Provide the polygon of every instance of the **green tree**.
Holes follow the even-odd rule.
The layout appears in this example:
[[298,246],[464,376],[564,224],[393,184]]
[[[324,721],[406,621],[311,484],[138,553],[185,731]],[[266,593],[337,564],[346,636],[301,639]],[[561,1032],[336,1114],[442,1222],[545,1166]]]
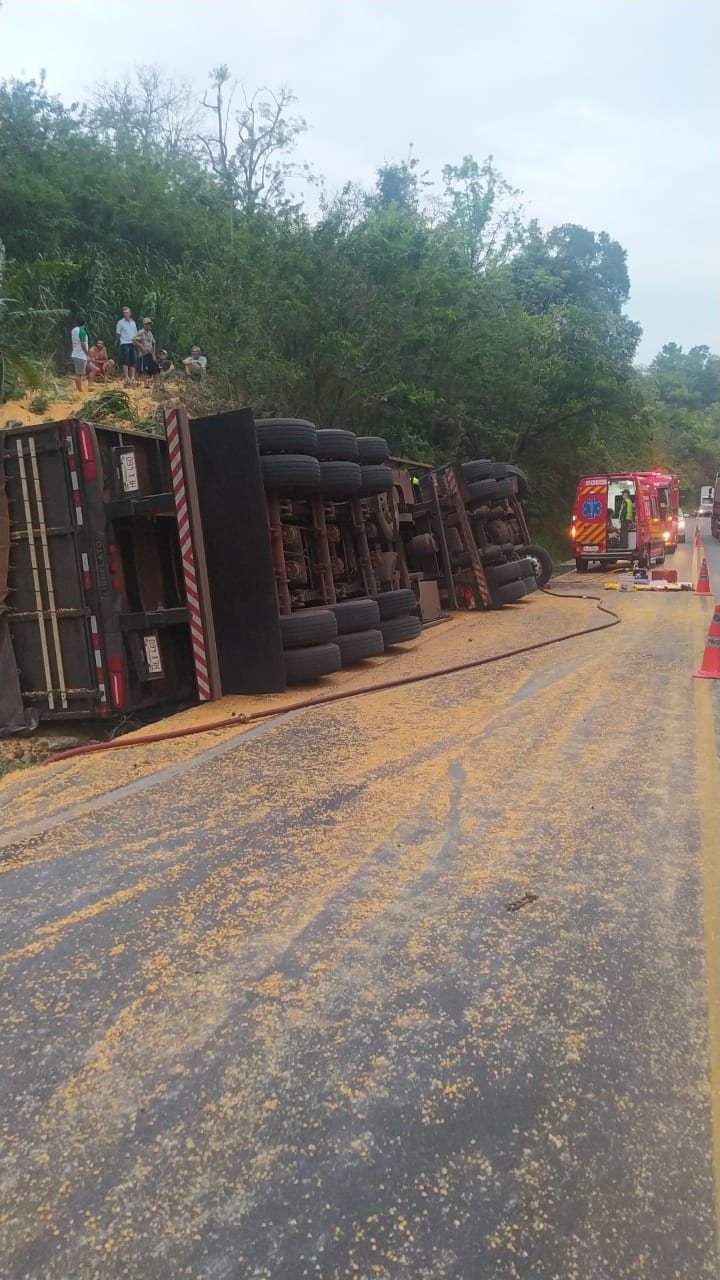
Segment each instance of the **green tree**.
[[[307,129],[305,119],[290,115],[290,108],[297,100],[286,85],[275,92],[267,88],[259,88],[249,95],[243,86],[231,81],[231,73],[225,64],[211,72],[212,96],[204,95],[201,105],[212,114],[213,125],[210,131],[200,136],[210,166],[236,208],[246,213],[277,208],[287,204],[287,181],[298,172],[298,166],[289,158],[299,138]],[[239,87],[243,105],[233,113],[234,129],[230,125],[233,102]]]
[[186,81],[177,81],[167,76],[155,65],[137,67],[133,77],[121,81],[105,82],[97,87],[88,110],[88,125],[101,140],[120,154],[135,151],[148,158],[160,158],[182,164],[190,156],[195,156],[199,151],[198,133],[199,127],[198,108],[191,85]]
[[625,252],[608,234],[567,223],[546,231],[523,217],[518,195],[489,159],[445,166],[439,197],[415,154],[381,165],[371,192],[347,182],[335,195],[320,188],[318,215],[311,218],[291,193],[292,182],[306,171],[296,163],[296,148],[306,127],[287,89],[246,94],[224,65],[213,70],[205,96],[146,67],[129,80],[100,86],[87,107],[50,97],[42,78],[0,84],[0,202],[8,252],[2,339],[7,351],[67,367],[69,319],[82,313],[92,333],[111,343],[121,305],[152,316],[159,341],[180,357],[197,341],[209,356],[214,404],[250,404],[258,413],[305,416],[323,425],[386,435],[395,451],[436,461],[489,455],[520,462],[531,474],[534,519],[546,527],[565,528],[577,475],[588,470],[667,463],[679,469],[686,487],[706,482],[717,449],[720,364],[706,346],[688,352],[669,343],[644,373],[633,368],[640,328],[624,313],[630,291]]
[[481,269],[492,263],[506,261],[517,244],[522,225],[518,199],[520,192],[512,187],[501,175],[490,156],[481,164],[468,154],[459,165],[445,165],[442,172],[446,205],[445,226],[454,230],[471,266],[475,269]]
[[683,499],[690,507],[698,502],[700,486],[713,482],[720,465],[720,358],[710,352],[707,346],[696,346],[685,352],[677,343],[667,343],[651,363],[643,378],[645,392],[654,423],[654,448],[657,461],[677,472],[680,478]]
[[4,296],[5,252],[2,241],[0,241],[0,404],[9,397],[9,393],[22,391],[28,388],[40,388],[44,383],[44,373],[39,363],[29,357],[17,337],[17,320],[26,318],[15,300]]

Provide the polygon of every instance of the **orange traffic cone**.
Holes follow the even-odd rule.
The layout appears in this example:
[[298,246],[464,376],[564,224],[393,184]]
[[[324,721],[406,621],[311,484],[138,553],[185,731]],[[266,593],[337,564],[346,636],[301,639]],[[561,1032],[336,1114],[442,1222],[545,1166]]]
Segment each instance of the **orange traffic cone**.
[[709,629],[702,661],[700,668],[693,674],[698,678],[720,679],[720,607],[716,604],[712,620]]
[[703,556],[698,581],[695,587],[695,594],[703,596],[707,596],[711,595],[709,579],[706,558]]

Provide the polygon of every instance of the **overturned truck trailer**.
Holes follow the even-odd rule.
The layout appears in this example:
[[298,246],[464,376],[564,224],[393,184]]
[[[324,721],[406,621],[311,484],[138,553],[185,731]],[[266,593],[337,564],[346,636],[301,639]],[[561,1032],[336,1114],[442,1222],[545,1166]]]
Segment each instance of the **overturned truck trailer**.
[[0,630],[2,635],[0,685],[12,707],[2,707],[0,733],[53,717],[69,719],[116,716],[179,696],[192,696],[194,682],[165,441],[68,419],[58,423],[16,428],[0,433],[0,542]]
[[450,607],[495,608],[528,595],[535,586],[517,478],[490,461],[432,469],[389,457],[386,441],[295,420],[255,420],[248,409],[192,420],[179,408],[166,412],[166,438],[72,419],[0,432],[0,734],[21,731],[42,719],[125,718],[187,701],[215,699],[223,694],[283,691],[287,684],[322,675],[417,637],[423,624]]
[[[0,431],[0,734],[17,732],[47,719],[118,718],[221,693],[268,691],[285,687],[269,534],[252,415],[240,412],[191,425],[199,446],[174,467],[165,438],[72,420]],[[184,495],[186,515],[181,527],[177,507],[179,487]],[[199,517],[198,486],[204,491],[205,517]],[[197,582],[189,582],[186,569],[191,557]],[[192,539],[189,534],[190,510],[194,513]]]

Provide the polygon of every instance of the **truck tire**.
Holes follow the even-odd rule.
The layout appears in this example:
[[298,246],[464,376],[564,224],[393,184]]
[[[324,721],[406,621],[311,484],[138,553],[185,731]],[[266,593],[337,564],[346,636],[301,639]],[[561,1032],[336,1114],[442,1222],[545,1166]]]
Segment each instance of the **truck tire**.
[[306,455],[283,454],[262,456],[260,460],[265,490],[311,489],[316,490],[321,486],[321,472],[319,462],[313,457]]
[[492,469],[492,477],[498,481],[507,479],[509,474],[509,468],[508,464],[498,463],[494,463]]
[[488,566],[486,573],[488,581],[497,586],[521,580],[527,575],[532,575],[533,571],[531,563],[523,560],[514,560],[505,564],[494,566]]
[[418,609],[418,602],[412,590],[406,589],[398,589],[377,594],[371,597],[378,607],[380,620],[384,621],[388,619],[411,614],[416,614]]
[[280,622],[283,646],[286,650],[334,642],[338,631],[336,618],[330,609],[322,608],[310,608],[280,618]]
[[389,466],[382,464],[362,464],[360,468],[361,474],[361,490],[363,494],[376,494],[389,491],[393,486],[393,473]]
[[369,629],[377,629],[380,622],[380,612],[375,601],[368,598],[362,598],[353,600],[344,601],[328,607],[335,617],[338,635],[345,635]]
[[491,478],[477,481],[468,485],[469,498],[471,502],[486,500],[493,502],[512,496],[514,492],[514,485],[513,481],[506,479],[500,481]]
[[313,424],[304,420],[282,419],[257,419],[256,424],[259,451],[261,455],[280,453],[288,453],[317,456],[317,431]]
[[520,468],[512,464],[506,464],[506,471],[508,478],[515,478],[517,482],[517,490],[519,498],[526,498],[530,486],[527,474]]
[[339,635],[337,639],[337,645],[339,649],[343,668],[368,658],[380,655],[384,652],[384,642],[381,630],[377,629],[372,629]]
[[511,604],[524,598],[526,594],[526,579],[518,579],[518,580],[495,587],[492,592],[492,597],[495,603],[499,605]]
[[387,619],[381,622],[380,627],[384,642],[385,648],[417,639],[422,633],[422,622],[418,616],[405,616]]
[[360,467],[357,462],[343,461],[323,461],[319,463],[322,491],[332,496],[356,495],[360,492],[362,479]]
[[575,563],[577,572],[580,573],[587,573],[589,568],[589,561],[581,557],[576,557]]
[[305,648],[292,649],[285,652],[284,657],[286,680],[288,684],[303,683],[339,671],[342,665],[340,651],[336,643],[327,643]]
[[467,483],[492,478],[494,464],[492,460],[488,459],[481,459],[466,463],[461,465],[461,471],[464,478]]
[[358,457],[361,464],[382,464],[386,463],[390,455],[388,442],[384,438],[371,436],[357,436],[357,447]]
[[355,433],[346,430],[334,429],[322,429],[317,431],[317,456],[322,461],[347,461],[357,463],[359,457],[357,439]]
[[534,574],[539,586],[543,587],[551,580],[554,564],[549,552],[544,548],[534,544],[530,544],[517,548],[517,554],[524,557],[529,557],[533,563]]

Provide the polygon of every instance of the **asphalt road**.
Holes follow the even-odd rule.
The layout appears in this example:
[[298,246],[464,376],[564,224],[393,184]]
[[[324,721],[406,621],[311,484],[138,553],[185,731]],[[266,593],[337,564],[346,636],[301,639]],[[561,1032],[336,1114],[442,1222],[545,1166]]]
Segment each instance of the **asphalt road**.
[[[718,828],[716,734],[720,684],[692,680],[711,613],[696,597],[605,594],[623,625],[493,667],[286,718],[190,764],[170,785],[127,789],[111,803],[3,850],[1,1129],[2,1280],[368,1279],[457,1280],[698,1280],[718,1276],[711,1073],[717,1064]],[[520,631],[532,639],[532,601],[518,606]],[[720,549],[708,545],[711,578],[720,585]],[[690,546],[675,557],[681,578],[689,574]],[[603,575],[587,575],[576,588],[602,587]]]

